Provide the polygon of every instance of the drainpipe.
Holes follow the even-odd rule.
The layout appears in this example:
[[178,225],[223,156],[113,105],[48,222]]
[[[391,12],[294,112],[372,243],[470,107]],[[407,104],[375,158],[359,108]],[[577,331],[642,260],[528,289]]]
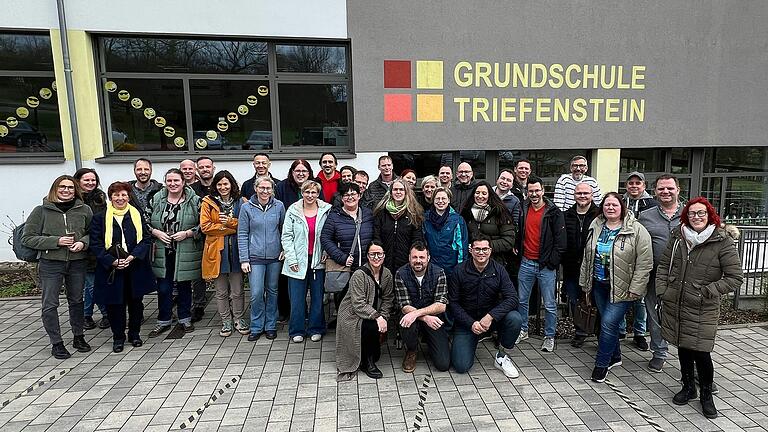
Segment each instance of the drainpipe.
[[77,118],[75,104],[71,65],[69,53],[67,28],[64,4],[63,0],[57,0],[57,5],[61,44],[64,68],[66,92],[73,146],[75,164],[77,169],[82,168],[82,161],[80,148]]

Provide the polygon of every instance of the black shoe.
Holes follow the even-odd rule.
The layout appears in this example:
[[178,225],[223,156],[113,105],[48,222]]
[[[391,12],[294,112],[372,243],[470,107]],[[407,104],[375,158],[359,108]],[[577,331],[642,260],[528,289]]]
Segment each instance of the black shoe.
[[622,363],[622,359],[620,356],[619,358],[611,360],[607,368],[609,370],[614,369],[612,368],[620,366],[624,363]]
[[287,323],[289,319],[287,316],[283,315],[279,315],[277,319],[277,322],[283,324]]
[[332,320],[328,322],[327,327],[329,329],[335,329],[337,324],[337,320],[336,319],[332,319]]
[[277,332],[274,330],[269,330],[265,332],[266,334],[266,338],[270,340],[272,340],[276,338],[277,336]]
[[149,338],[153,338],[158,336],[167,331],[171,329],[171,325],[163,325],[157,324],[155,327],[148,335]]
[[108,318],[106,317],[102,317],[98,323],[98,328],[101,329],[106,329],[110,328],[110,322]]
[[73,342],[73,346],[77,351],[82,353],[87,352],[89,352],[91,349],[90,345],[86,342],[84,336],[80,335],[82,336],[75,336]]
[[51,352],[54,358],[61,360],[67,359],[71,357],[71,355],[65,347],[63,342],[60,342],[53,345]]
[[181,324],[183,328],[185,333],[189,333],[194,331],[195,330],[194,326],[191,322],[189,323],[183,323]]
[[94,329],[98,326],[97,325],[91,316],[88,316],[84,317],[84,329],[89,330]]
[[139,347],[143,346],[143,340],[140,338],[136,338],[130,341],[133,347]]
[[625,334],[627,333],[619,333],[618,338],[621,342],[621,340],[625,340],[627,335]]
[[251,342],[257,342],[262,334],[262,332],[251,332],[248,336],[248,341]]
[[373,359],[369,358],[361,363],[361,370],[369,377],[373,379],[379,379],[383,377],[383,373],[381,371],[376,365]]
[[202,320],[205,314],[205,310],[204,307],[195,307],[192,312],[191,322],[197,322]]
[[606,367],[595,367],[592,373],[591,380],[595,382],[601,383],[605,381],[608,373],[608,368]]
[[586,340],[586,336],[579,335],[575,335],[572,339],[571,338],[570,345],[575,348],[579,348],[583,346]]
[[649,346],[644,336],[634,336],[633,340],[635,345],[639,350],[644,352],[649,350]]
[[715,382],[712,382],[711,387],[711,394],[715,395],[719,393],[719,390]]
[[124,347],[124,343],[125,341],[120,340],[118,341],[113,341],[113,352],[115,353],[119,353],[123,351]]
[[710,419],[714,419],[718,417],[718,413],[713,400],[712,394],[711,383],[707,385],[701,385],[701,389],[700,400],[702,407],[703,414]]

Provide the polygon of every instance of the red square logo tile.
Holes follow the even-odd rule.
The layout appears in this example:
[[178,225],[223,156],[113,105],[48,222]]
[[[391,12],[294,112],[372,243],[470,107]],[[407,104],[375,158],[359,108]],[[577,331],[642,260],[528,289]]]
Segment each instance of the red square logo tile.
[[384,88],[412,88],[411,79],[411,61],[393,60],[384,60]]
[[384,120],[387,122],[412,122],[412,95],[408,94],[384,94]]

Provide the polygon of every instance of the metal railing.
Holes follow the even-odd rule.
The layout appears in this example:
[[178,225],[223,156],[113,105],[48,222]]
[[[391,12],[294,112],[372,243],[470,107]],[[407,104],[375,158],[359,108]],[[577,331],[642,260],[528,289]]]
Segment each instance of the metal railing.
[[739,301],[742,296],[748,296],[755,297],[768,295],[768,226],[747,226],[739,225],[738,227],[741,233],[737,244],[744,274],[744,280],[740,289],[734,292],[733,299],[734,308],[739,308]]

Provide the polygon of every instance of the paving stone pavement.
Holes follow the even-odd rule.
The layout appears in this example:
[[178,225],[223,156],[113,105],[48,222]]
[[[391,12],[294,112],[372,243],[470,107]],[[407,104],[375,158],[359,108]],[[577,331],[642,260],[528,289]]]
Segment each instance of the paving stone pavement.
[[[179,339],[146,338],[156,315],[156,300],[148,295],[142,334],[146,344],[138,349],[128,346],[122,354],[111,353],[111,331],[95,329],[85,333],[94,350],[60,362],[51,357],[49,343],[41,324],[39,300],[7,300],[0,303],[0,402],[12,400],[0,409],[0,431],[162,431],[182,429],[200,431],[412,431],[418,415],[420,431],[627,431],[706,431],[765,430],[768,425],[768,326],[721,330],[715,352],[715,378],[721,392],[714,398],[721,415],[714,421],[702,416],[698,400],[680,408],[671,403],[680,375],[676,358],[672,358],[661,374],[649,373],[645,367],[651,354],[637,351],[629,344],[623,343],[624,365],[610,372],[609,380],[660,426],[657,430],[607,385],[589,382],[596,346],[593,339],[577,350],[562,342],[553,354],[539,352],[540,340],[532,338],[510,353],[522,376],[510,381],[492,365],[493,344],[481,343],[476,364],[468,375],[431,370],[421,353],[415,374],[405,374],[399,369],[404,352],[397,350],[392,342],[382,349],[381,367],[385,377],[377,381],[362,375],[349,382],[335,383],[334,338],[332,331],[319,343],[290,344],[285,328],[279,328],[278,339],[249,342],[245,336],[220,337],[214,304],[209,304],[205,319],[196,325],[196,331]],[[72,335],[66,320],[66,307],[59,308],[65,341],[71,344]],[[422,410],[419,403],[426,376],[430,377]],[[217,399],[198,412],[215,394]],[[42,379],[43,384],[28,390]]]

